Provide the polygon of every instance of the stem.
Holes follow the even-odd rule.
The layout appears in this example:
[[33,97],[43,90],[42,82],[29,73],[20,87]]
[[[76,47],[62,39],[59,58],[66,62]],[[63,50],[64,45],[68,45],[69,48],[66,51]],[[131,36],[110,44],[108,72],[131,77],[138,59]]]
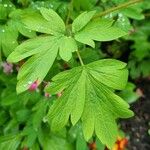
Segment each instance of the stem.
[[[69,7],[68,14],[66,21],[66,26],[68,26],[70,17],[71,16],[71,12],[73,8],[73,1],[75,0],[71,0]],[[84,64],[80,54],[78,50],[76,52],[80,62],[81,66],[84,66]]]
[[71,0],[70,5],[69,3],[68,14],[66,21],[66,27],[69,23],[69,21],[71,14],[71,12],[73,8],[73,0]]
[[144,14],[145,17],[150,17],[150,13],[146,13],[148,14]]
[[96,18],[107,15],[108,14],[115,11],[126,8],[129,6],[143,1],[144,0],[130,0],[130,1],[119,5],[115,7],[109,9],[103,12],[97,14],[92,18]]
[[83,65],[84,67],[84,64],[80,54],[78,50],[76,52],[78,57],[82,67]]

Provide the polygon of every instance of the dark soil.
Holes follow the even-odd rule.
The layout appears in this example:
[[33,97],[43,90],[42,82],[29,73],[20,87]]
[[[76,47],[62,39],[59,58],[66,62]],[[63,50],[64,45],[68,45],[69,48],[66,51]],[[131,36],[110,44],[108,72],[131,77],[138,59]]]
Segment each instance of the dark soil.
[[150,128],[150,80],[146,79],[144,80],[138,80],[136,83],[138,88],[143,91],[144,96],[142,97],[137,101],[131,105],[131,109],[135,112],[135,116],[132,118],[122,121],[121,120],[121,125],[124,132],[129,135],[130,139],[128,143],[127,149],[130,150],[150,150],[150,134],[149,136],[148,131]]

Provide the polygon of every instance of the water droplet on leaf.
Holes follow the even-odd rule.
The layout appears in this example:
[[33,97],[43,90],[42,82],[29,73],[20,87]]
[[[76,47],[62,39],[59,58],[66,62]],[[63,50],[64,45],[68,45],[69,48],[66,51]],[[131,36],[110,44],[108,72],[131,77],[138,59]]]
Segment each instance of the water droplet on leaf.
[[5,31],[3,28],[2,30],[3,34]]
[[8,5],[6,4],[2,5],[5,7],[8,7]]

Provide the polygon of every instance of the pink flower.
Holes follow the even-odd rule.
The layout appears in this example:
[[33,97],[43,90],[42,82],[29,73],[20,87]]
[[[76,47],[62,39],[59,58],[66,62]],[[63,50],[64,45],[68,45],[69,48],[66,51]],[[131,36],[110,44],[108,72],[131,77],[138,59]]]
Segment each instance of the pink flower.
[[30,84],[29,89],[29,91],[33,91],[37,90],[38,86],[38,80],[34,81],[34,82]]
[[44,96],[48,98],[52,97],[51,96],[51,94],[47,93],[46,92]]
[[12,73],[13,71],[13,64],[6,62],[4,62],[2,63],[3,71],[6,75],[7,73],[7,75]]
[[58,92],[60,93],[57,93],[57,96],[58,98],[62,96],[62,92]]

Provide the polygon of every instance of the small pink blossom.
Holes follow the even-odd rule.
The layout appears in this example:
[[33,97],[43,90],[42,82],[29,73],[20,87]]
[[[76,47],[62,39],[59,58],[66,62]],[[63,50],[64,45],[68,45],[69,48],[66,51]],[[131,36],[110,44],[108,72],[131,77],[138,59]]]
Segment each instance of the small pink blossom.
[[57,93],[57,96],[58,98],[62,96],[62,92],[58,92],[60,93]]
[[34,82],[30,84],[29,89],[29,91],[33,91],[37,90],[38,86],[38,80],[34,81]]
[[7,75],[12,73],[13,71],[13,64],[6,62],[4,62],[2,63],[3,71],[6,75],[7,73]]
[[47,93],[45,93],[44,96],[48,98],[52,97],[51,96],[51,94]]

